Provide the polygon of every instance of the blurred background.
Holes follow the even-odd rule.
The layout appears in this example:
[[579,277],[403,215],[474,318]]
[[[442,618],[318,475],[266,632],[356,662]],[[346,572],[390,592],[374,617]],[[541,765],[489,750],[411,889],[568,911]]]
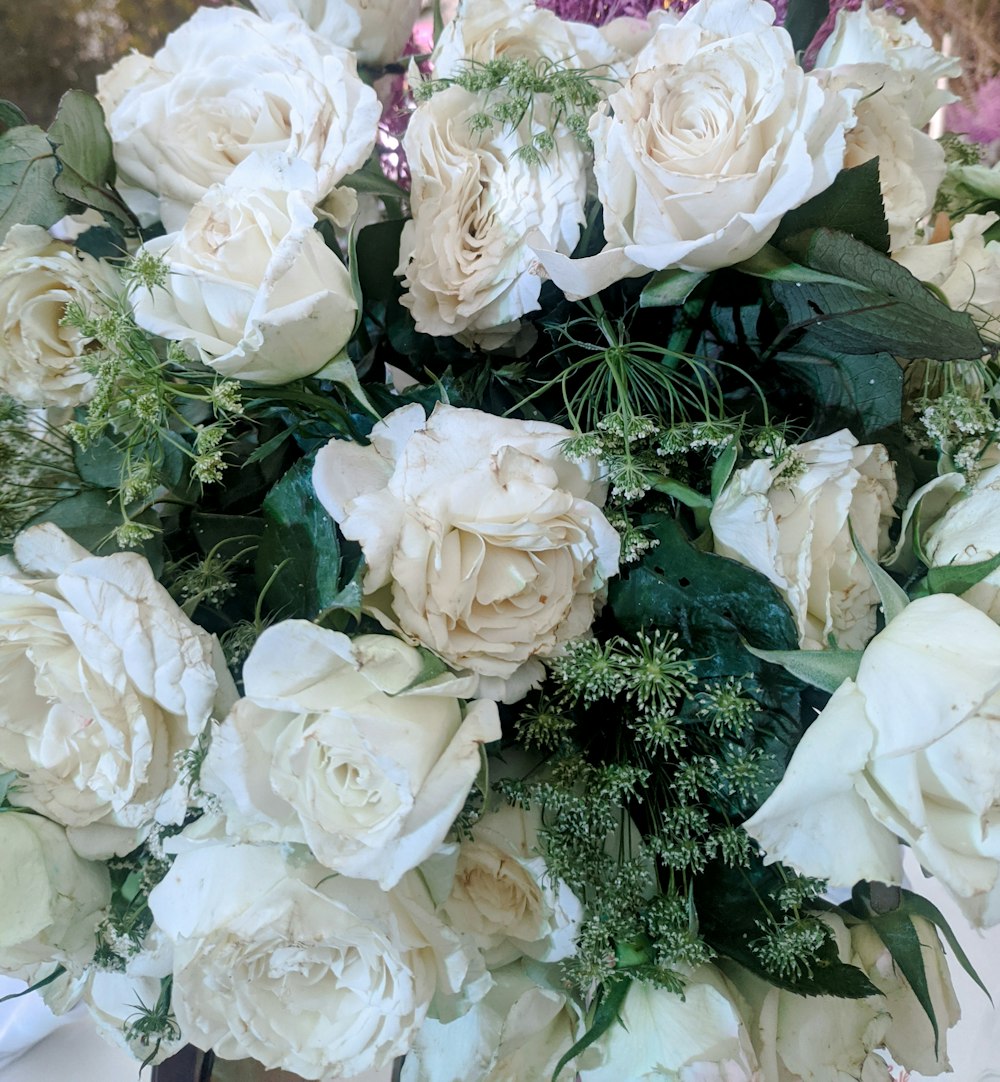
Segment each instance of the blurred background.
[[[226,0],[0,0],[0,39],[4,52],[0,85],[0,97],[15,101],[33,121],[46,128],[62,93],[71,86],[93,90],[95,77],[132,48],[147,53],[155,50],[169,32],[200,6],[218,6]],[[962,57],[966,67],[965,84],[954,89],[969,98],[975,89],[988,86],[983,100],[976,103],[978,113],[996,114],[994,127],[1000,127],[1000,0],[902,0],[891,5],[919,18],[922,25],[934,36],[939,47],[947,34],[949,53]]]

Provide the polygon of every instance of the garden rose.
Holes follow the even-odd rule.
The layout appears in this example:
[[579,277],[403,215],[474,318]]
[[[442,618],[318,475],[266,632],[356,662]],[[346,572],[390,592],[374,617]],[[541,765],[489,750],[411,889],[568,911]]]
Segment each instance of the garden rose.
[[155,577],[145,558],[130,552],[95,558],[50,523],[23,531],[14,541],[14,559],[0,560],[0,661],[5,677],[5,693],[0,710],[0,764],[20,774],[7,797],[13,804],[31,808],[71,828],[119,828],[70,831],[73,843],[94,857],[132,850],[154,821],[167,824],[181,823],[187,810],[186,789],[179,774],[177,756],[194,748],[213,715],[226,710],[234,692],[215,639],[189,621]]
[[105,299],[120,294],[123,285],[116,271],[109,265],[56,240],[49,232],[37,225],[13,225],[8,232],[0,253],[0,391],[31,407],[74,407],[89,399],[93,391],[93,378],[80,364],[94,341],[71,325],[62,322],[68,306],[73,303],[89,314],[101,312]]
[[230,833],[249,841],[306,842],[319,862],[344,875],[377,880],[386,890],[438,848],[453,824],[480,770],[482,745],[501,736],[496,704],[485,700],[471,705],[463,717],[462,703],[444,686],[427,685],[411,692],[406,689],[420,678],[423,662],[417,649],[388,635],[347,636],[298,620],[282,622],[264,631],[244,665],[245,696],[215,733],[201,779],[202,787],[217,796]]
[[411,201],[412,218],[402,229],[398,271],[407,289],[401,303],[411,311],[418,330],[437,336],[452,335],[490,347],[502,344],[516,333],[520,317],[537,308],[542,279],[538,265],[525,239],[531,230],[557,251],[569,254],[577,243],[584,218],[586,183],[583,146],[561,125],[554,130],[555,147],[538,163],[516,153],[523,143],[543,128],[544,106],[539,102],[533,121],[524,120],[518,129],[477,133],[471,119],[483,110],[482,98],[455,85],[434,95],[413,113],[403,143],[412,174]]
[[595,152],[595,170],[608,248],[597,256],[575,262],[551,254],[540,240],[532,242],[554,281],[572,295],[586,296],[621,278],[674,266],[703,271],[731,265],[755,254],[770,238],[784,213],[828,187],[844,163],[845,135],[856,91],[833,92],[801,70],[787,31],[773,26],[774,9],[763,0],[702,0],[673,25],[662,25],[636,57],[626,84],[609,95],[589,124]]
[[686,977],[683,996],[647,983],[635,982],[630,986],[617,1021],[593,1046],[604,1055],[601,1066],[580,1072],[581,1082],[618,1082],[626,1078],[633,1082],[673,1077],[688,1082],[761,1082],[758,1064],[742,1014],[743,1008],[737,993],[717,968],[705,964]]
[[59,964],[77,976],[94,955],[96,926],[111,898],[110,878],[106,866],[80,858],[71,846],[62,827],[40,816],[9,811],[0,815],[0,901],[4,916],[0,929],[0,965],[4,972],[32,982],[48,976]]
[[153,58],[131,53],[98,80],[98,93],[113,141],[122,193],[146,224],[160,218],[168,232],[180,230],[190,210],[212,186],[223,182],[238,164],[257,151],[301,160],[313,173],[314,202],[328,195],[343,177],[360,168],[373,148],[380,111],[375,92],[358,78],[353,54],[323,40],[297,18],[268,22],[251,12],[232,7],[201,8],[169,38]]
[[279,846],[209,846],[179,854],[166,877],[149,895],[156,923],[174,945],[172,1007],[188,1041],[225,1059],[253,1058],[270,1068],[281,1068],[307,1079],[327,1079],[381,1069],[409,1049],[435,995],[456,992],[469,975],[470,959],[421,898],[420,880],[408,879],[388,893],[373,883],[330,874],[329,869],[311,862],[287,862]]
[[372,429],[370,447],[335,439],[318,453],[312,479],[317,495],[347,537],[360,542],[368,566],[364,586],[367,608],[386,625],[438,653],[446,662],[492,681],[480,687],[516,701],[542,673],[538,658],[554,654],[563,642],[587,632],[607,580],[618,568],[619,538],[599,509],[606,495],[596,461],[570,462],[558,450],[570,432],[553,424],[499,418],[479,411],[438,404],[428,420],[420,406],[413,403],[395,411]]
[[441,908],[452,926],[470,937],[481,951],[488,966],[496,969],[524,955],[546,962],[556,962],[573,955],[583,911],[580,902],[564,882],[551,878],[537,838],[542,816],[539,810],[505,805],[483,815],[471,829],[471,836],[460,843],[451,893]]
[[942,882],[976,924],[988,925],[1000,921],[1000,837],[996,828],[1000,818],[1000,628],[977,609],[955,596],[940,594],[915,599],[867,646],[855,680],[846,679],[805,733],[775,791],[744,827],[766,852],[768,861],[779,860],[809,875],[829,879],[831,886],[850,886],[863,879],[892,884],[901,882],[899,838],[910,846],[923,867]]
[[832,633],[842,649],[860,649],[874,633],[878,594],[851,541],[850,525],[866,551],[876,557],[886,551],[896,485],[893,468],[884,447],[877,445],[860,446],[847,429],[831,435],[796,445],[784,460],[760,459],[735,472],[717,499],[709,516],[716,552],[760,571],[781,591],[796,618],[802,648],[825,648]]
[[307,171],[297,162],[280,163],[249,159],[225,183],[210,190],[193,209],[182,230],[147,242],[142,251],[164,259],[168,272],[164,286],[137,287],[131,297],[137,323],[150,332],[185,343],[201,361],[221,374],[266,384],[278,384],[315,374],[340,352],[353,332],[357,308],[348,271],[314,227],[317,221],[308,193],[295,185],[308,183]]

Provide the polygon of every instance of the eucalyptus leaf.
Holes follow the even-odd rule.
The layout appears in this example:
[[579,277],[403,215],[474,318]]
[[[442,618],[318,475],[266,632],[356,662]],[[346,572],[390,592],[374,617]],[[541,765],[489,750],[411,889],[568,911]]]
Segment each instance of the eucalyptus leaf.
[[672,268],[655,273],[640,294],[640,307],[646,308],[676,306],[684,303],[696,287],[707,276],[705,272]]
[[802,650],[778,651],[760,650],[744,642],[745,648],[756,657],[769,663],[779,665],[798,679],[832,695],[846,679],[856,679],[863,651],[830,650]]
[[927,573],[912,593],[914,597],[944,593],[960,595],[970,589],[1000,567],[1000,552],[990,559],[968,564],[951,564],[929,568]]
[[36,126],[13,127],[0,136],[0,243],[14,224],[33,224],[48,228],[65,215],[70,210],[70,203],[55,187],[58,164],[45,133]]
[[888,624],[906,608],[910,600],[906,592],[878,562],[867,551],[860,543],[849,519],[849,529],[852,542],[856,552],[872,579],[880,598],[886,624]]
[[74,443],[73,448],[74,465],[81,479],[88,484],[111,490],[120,485],[123,454],[114,441],[105,435],[84,447]]

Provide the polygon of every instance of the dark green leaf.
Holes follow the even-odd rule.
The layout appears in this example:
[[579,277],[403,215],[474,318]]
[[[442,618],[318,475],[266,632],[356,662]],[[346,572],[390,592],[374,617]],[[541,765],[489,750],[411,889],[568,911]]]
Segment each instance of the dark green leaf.
[[129,231],[134,231],[135,224],[132,215],[114,188],[115,170],[111,138],[106,128],[103,110],[96,98],[80,90],[70,90],[61,99],[57,115],[47,134],[60,166],[55,182],[56,190],[70,199],[96,209],[108,218],[116,220]]
[[282,617],[311,619],[334,606],[340,589],[341,555],[336,526],[315,495],[311,480],[312,460],[304,459],[295,464],[264,498],[263,509],[267,524],[261,539],[257,560],[257,584],[262,587],[280,567],[267,595],[268,605]]
[[760,251],[748,259],[734,265],[733,269],[742,273],[772,281],[799,283],[809,282],[853,286],[851,281],[806,267],[792,260],[777,248],[772,245],[766,245]]
[[404,223],[399,219],[367,225],[357,235],[356,253],[361,290],[365,299],[387,301],[397,296],[400,290],[399,281],[394,272],[399,263],[399,246],[401,230]]
[[73,454],[75,467],[81,479],[91,485],[107,489],[116,489],[121,483],[122,453],[114,442],[106,437],[102,437],[84,448],[74,443]]
[[712,500],[707,496],[697,491],[685,484],[672,478],[666,477],[656,481],[653,485],[654,490],[667,496],[690,508],[711,508]]
[[11,786],[18,778],[18,772],[15,770],[0,772],[0,804],[6,800],[8,792]]
[[993,557],[987,560],[969,564],[950,564],[945,566],[929,568],[927,574],[913,593],[914,597],[930,594],[947,593],[961,595],[1000,567],[1000,552]]
[[70,203],[54,187],[58,167],[51,145],[41,129],[34,126],[20,126],[9,130],[0,136],[0,243],[14,224],[34,224],[48,228],[68,212]]
[[798,53],[806,50],[827,16],[829,8],[829,0],[789,0],[784,26],[791,36],[793,45]]
[[222,558],[230,558],[245,550],[258,544],[266,525],[261,518],[245,516],[204,513],[198,512],[192,516],[191,529],[200,550],[206,555],[213,550]]
[[856,288],[818,283],[792,284],[772,281],[769,289],[787,311],[792,330],[806,331],[802,346],[855,355],[885,353],[900,357],[950,360],[982,357],[985,349],[977,328],[967,313],[955,312],[937,298],[904,267],[843,232],[820,228],[789,238],[785,249],[807,266],[857,282]]
[[0,1004],[37,991],[47,986],[55,981],[66,972],[66,968],[59,964],[54,971],[46,977],[32,984],[28,987],[21,991],[0,997]]
[[0,99],[0,133],[4,132],[12,128],[28,125],[28,120],[24,113],[13,103],[4,99]]
[[552,1082],[557,1082],[562,1069],[582,1052],[596,1041],[618,1020],[631,983],[628,979],[619,979],[611,984],[601,999],[594,1013],[593,1020],[589,1029],[564,1055],[557,1064],[552,1076]]
[[785,214],[771,242],[781,247],[783,241],[803,231],[822,227],[846,233],[879,252],[889,252],[889,233],[880,190],[878,160],[873,159],[858,166],[842,170],[837,176],[832,185],[801,206]]
[[383,173],[377,162],[374,158],[368,161],[362,169],[343,178],[342,182],[343,186],[359,192],[371,194],[397,200],[405,198],[406,193]]
[[705,272],[685,270],[677,268],[665,270],[655,273],[640,294],[640,307],[647,308],[673,306],[683,304],[695,288],[706,276]]

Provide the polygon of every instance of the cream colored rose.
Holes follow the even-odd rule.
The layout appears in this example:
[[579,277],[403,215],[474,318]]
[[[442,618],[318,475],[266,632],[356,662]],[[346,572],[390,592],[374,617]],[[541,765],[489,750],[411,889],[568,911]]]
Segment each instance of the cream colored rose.
[[950,595],[938,594],[914,600],[867,646],[856,680],[846,680],[805,733],[775,791],[744,827],[773,861],[779,860],[805,873],[830,880],[831,886],[850,886],[863,879],[892,884],[901,882],[900,838],[909,845],[925,870],[939,879],[976,924],[989,925],[1000,921],[1000,770],[1000,628],[970,604]]
[[102,864],[81,859],[69,844],[64,828],[38,815],[8,811],[0,815],[0,903],[4,915],[0,927],[0,966],[3,972],[32,982],[48,977],[59,965],[78,976],[94,955],[96,927],[112,897],[108,869]]
[[896,485],[892,464],[882,445],[859,446],[847,430],[795,446],[783,464],[761,458],[736,471],[715,502],[710,517],[716,552],[760,571],[781,591],[796,618],[802,648],[825,649],[832,634],[842,649],[860,649],[874,634],[878,594],[851,541],[850,526],[865,550],[877,557],[886,551]]
[[[581,1010],[560,989],[560,972],[555,966],[548,971],[534,964],[529,971],[518,962],[492,972],[494,984],[485,997],[463,1016],[446,1024],[430,1019],[424,1023],[402,1065],[401,1082],[523,1082],[530,1079],[551,1079],[557,1063],[585,1032]],[[569,1082],[576,1077],[576,1069],[596,1060],[594,1053],[585,1053],[560,1071],[558,1082]]]
[[523,121],[519,129],[476,133],[471,120],[483,110],[483,99],[455,85],[431,97],[413,113],[403,142],[413,176],[410,198],[412,217],[401,233],[399,270],[407,290],[400,301],[411,311],[418,330],[437,336],[454,336],[492,348],[516,334],[520,317],[538,308],[542,277],[525,237],[532,230],[557,251],[569,254],[577,243],[584,218],[586,178],[582,145],[560,125],[555,131],[555,147],[536,164],[517,153],[521,145],[544,127],[545,105],[540,100],[533,119]]
[[800,68],[788,32],[773,26],[774,8],[763,0],[702,0],[673,25],[661,26],[635,60],[625,84],[612,92],[590,122],[598,193],[604,212],[605,252],[577,262],[552,254],[537,237],[532,242],[554,282],[572,296],[587,296],[623,277],[676,266],[702,271],[728,266],[752,256],[771,238],[783,214],[829,186],[843,165],[846,129],[857,91],[833,92]]
[[940,80],[961,75],[961,62],[934,49],[932,40],[915,18],[904,21],[887,7],[873,8],[866,2],[856,10],[839,9],[832,33],[817,54],[816,66],[820,68],[836,68],[847,65],[869,64],[888,65],[900,76],[902,96],[912,127],[923,128],[939,108],[958,98],[941,87]]
[[153,822],[180,824],[187,810],[186,790],[179,773],[178,755],[194,748],[211,718],[227,709],[234,690],[215,640],[187,619],[155,577],[146,559],[130,552],[94,558],[50,523],[21,532],[14,544],[15,561],[5,557],[0,566],[0,664],[5,675],[0,714],[0,764],[20,774],[8,797],[12,803],[33,809],[70,828],[74,845],[94,857],[132,850]]
[[252,0],[254,8],[263,16],[272,20],[289,16],[303,19],[312,30],[329,42],[353,51],[363,64],[384,65],[400,58],[421,8],[421,0]]
[[546,962],[557,962],[572,955],[583,912],[581,904],[566,884],[551,877],[542,853],[537,831],[541,825],[541,812],[514,806],[503,806],[482,816],[459,846],[453,886],[441,909],[452,926],[470,937],[483,954],[486,964],[493,969],[511,962],[524,955]]
[[968,311],[982,328],[983,335],[994,340],[1000,337],[1000,241],[985,239],[985,232],[1000,219],[996,213],[968,215],[953,225],[950,239],[933,243],[917,244],[894,251],[893,258],[921,280],[939,288],[953,309]]
[[683,996],[642,982],[631,984],[617,1021],[593,1046],[604,1056],[602,1065],[594,1069],[580,1071],[580,1082],[637,1082],[674,1077],[685,1082],[761,1082],[766,1076],[758,1072],[758,1063],[742,1013],[744,1008],[736,991],[717,968],[705,964],[686,977]]
[[94,341],[62,320],[70,304],[78,305],[88,314],[99,313],[107,299],[122,292],[122,283],[116,271],[109,265],[54,239],[47,230],[35,225],[13,225],[0,248],[0,391],[31,407],[72,407],[87,401],[93,392],[93,378],[80,364]]
[[223,375],[268,384],[280,384],[317,373],[343,349],[353,332],[357,307],[347,269],[318,233],[310,195],[296,184],[308,184],[308,171],[299,163],[249,159],[222,185],[210,189],[194,208],[181,231],[149,241],[142,250],[163,259],[169,272],[164,286],[136,287],[131,298],[137,324],[156,335],[185,343],[201,361]]
[[348,538],[359,541],[366,559],[365,604],[380,621],[439,654],[448,663],[492,681],[480,687],[515,702],[542,673],[538,658],[553,655],[564,642],[587,632],[608,579],[618,571],[619,538],[599,509],[606,495],[595,460],[576,464],[560,455],[560,445],[571,433],[553,424],[508,419],[439,404],[428,420],[420,406],[413,404],[395,411],[373,428],[369,447],[335,439],[318,453],[312,479],[318,497]]
[[272,23],[237,7],[201,8],[174,33],[152,59],[132,53],[98,80],[98,97],[105,110],[124,197],[146,223],[161,218],[168,232],[180,230],[189,211],[213,185],[224,182],[233,169],[255,151],[300,159],[313,173],[314,202],[328,195],[343,177],[360,168],[373,148],[380,111],[375,92],[358,78],[353,54],[325,41],[298,19],[283,19]]
[[352,639],[303,621],[284,621],[262,632],[242,671],[247,694],[215,732],[201,777],[202,788],[217,796],[230,833],[248,841],[306,842],[319,862],[344,875],[377,880],[387,889],[441,846],[481,769],[481,747],[501,736],[497,706],[488,700],[472,704],[467,711],[445,684],[407,691],[420,678],[423,662],[418,650],[389,635],[363,635]]
[[375,884],[330,874],[329,869],[311,862],[287,862],[279,846],[210,846],[181,854],[149,897],[154,920],[174,945],[172,1006],[183,1034],[197,1047],[214,1050],[222,1059],[254,1058],[269,1068],[281,1068],[306,1079],[330,1079],[384,1068],[411,1046],[435,996],[456,992],[469,975],[471,960],[431,911],[418,878],[409,877],[390,893]]

